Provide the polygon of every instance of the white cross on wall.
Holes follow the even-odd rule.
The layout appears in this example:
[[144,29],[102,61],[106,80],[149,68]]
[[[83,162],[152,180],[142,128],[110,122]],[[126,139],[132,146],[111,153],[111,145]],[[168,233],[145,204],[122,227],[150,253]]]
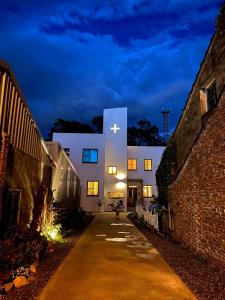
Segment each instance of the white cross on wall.
[[114,123],[113,127],[109,128],[115,132],[113,133],[117,133],[117,129],[119,132],[120,128],[121,127],[116,127],[118,126]]

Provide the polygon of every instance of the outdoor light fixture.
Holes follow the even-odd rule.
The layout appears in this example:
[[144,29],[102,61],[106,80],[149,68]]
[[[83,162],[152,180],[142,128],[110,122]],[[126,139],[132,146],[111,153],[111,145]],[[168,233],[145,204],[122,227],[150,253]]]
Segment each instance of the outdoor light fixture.
[[116,183],[116,188],[120,190],[124,189],[126,186],[126,184],[125,183],[120,181],[121,182]]
[[119,173],[115,176],[118,180],[124,180],[126,178],[126,174],[121,172]]

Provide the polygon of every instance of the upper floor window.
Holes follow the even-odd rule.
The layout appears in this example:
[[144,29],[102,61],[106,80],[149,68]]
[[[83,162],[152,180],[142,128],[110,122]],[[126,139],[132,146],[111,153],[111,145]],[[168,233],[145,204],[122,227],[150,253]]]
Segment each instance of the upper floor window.
[[108,166],[108,174],[111,175],[116,175],[117,173],[117,167],[115,166]]
[[217,98],[216,85],[216,81],[213,82],[213,83],[209,85],[206,89],[207,105],[207,109],[210,110],[211,110],[215,107],[217,106]]
[[207,113],[205,112],[210,111],[214,109],[217,105],[218,101],[216,87],[216,81],[214,80],[213,82],[206,87],[202,89],[201,88],[200,96],[201,104],[201,108],[202,114]]
[[144,159],[144,170],[147,171],[152,171],[152,159]]
[[82,160],[83,163],[98,163],[98,149],[83,149],[83,153]]
[[99,194],[99,182],[97,181],[88,181],[87,184],[87,196],[98,196]]
[[153,194],[152,191],[152,185],[144,185],[143,188],[143,197],[146,198],[151,198]]
[[128,159],[128,170],[137,170],[137,159]]

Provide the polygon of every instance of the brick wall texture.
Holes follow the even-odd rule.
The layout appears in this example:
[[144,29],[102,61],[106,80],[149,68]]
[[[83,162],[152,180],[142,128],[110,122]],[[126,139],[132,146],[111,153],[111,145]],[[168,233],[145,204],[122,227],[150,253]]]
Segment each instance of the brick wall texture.
[[1,138],[0,136],[1,141],[0,139],[0,189],[2,189],[4,185],[5,181],[6,169],[7,161],[8,149],[9,141],[6,135],[5,134],[2,134]]
[[177,240],[181,241],[184,245],[207,257],[215,259],[225,264],[225,94],[223,94],[217,107],[208,118],[204,125],[197,141],[193,147],[191,152],[176,180],[170,188],[171,207],[173,218],[173,237]]

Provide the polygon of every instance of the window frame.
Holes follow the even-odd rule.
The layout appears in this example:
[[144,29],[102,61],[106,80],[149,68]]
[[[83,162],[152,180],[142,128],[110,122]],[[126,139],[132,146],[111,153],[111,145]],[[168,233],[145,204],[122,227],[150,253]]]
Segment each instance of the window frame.
[[[110,175],[117,175],[117,166],[108,166],[107,169],[107,174]],[[115,172],[109,173],[109,168],[112,168],[113,171],[113,168],[116,168],[116,172],[114,173]]]
[[[153,169],[153,163],[152,159],[144,159],[144,171],[150,171],[150,173]],[[151,161],[151,169],[146,169],[145,166],[145,161]]]
[[[153,186],[149,184],[144,184],[143,187],[143,198],[152,198],[153,196]],[[151,187],[151,196],[144,196],[144,187]]]
[[[83,148],[82,153],[82,163],[85,164],[98,164],[98,148]],[[97,151],[97,162],[88,162],[84,161],[84,153],[87,149],[87,151],[93,151],[91,150]]]
[[66,147],[68,148],[63,148],[64,151],[69,158],[70,154],[70,148]]
[[[87,184],[86,195],[88,197],[98,197],[99,195],[99,181],[95,180],[96,181],[91,180],[87,180]],[[96,195],[89,195],[88,192],[88,184],[89,182],[96,183],[98,183],[98,191]]]
[[[21,206],[21,197],[22,191],[21,189],[17,189],[9,188],[7,192],[7,202],[8,210],[10,207],[9,214],[7,217],[7,220],[8,226],[14,226],[18,225],[20,220]],[[14,207],[16,203],[16,214],[14,215],[15,212]],[[18,198],[15,197],[18,196]]]
[[[216,80],[214,80],[206,87],[205,91],[206,97],[206,101],[207,111],[211,111],[216,107],[217,107],[218,102],[217,91]],[[213,102],[212,104],[209,100],[209,90],[212,89],[213,85],[215,89],[214,91],[215,93],[214,92],[214,97],[215,97]]]
[[[200,89],[200,97],[201,115],[203,116],[211,112],[217,107],[218,103],[217,87],[217,82],[215,77],[214,79],[212,79]],[[213,103],[209,101],[209,91],[212,86],[216,87],[215,88],[215,92],[214,95],[215,97]]]
[[[127,161],[127,170],[130,171],[137,171],[137,159],[135,158],[128,158]],[[128,164],[129,160],[135,160],[136,162],[136,168],[134,169],[129,169],[129,162]]]

